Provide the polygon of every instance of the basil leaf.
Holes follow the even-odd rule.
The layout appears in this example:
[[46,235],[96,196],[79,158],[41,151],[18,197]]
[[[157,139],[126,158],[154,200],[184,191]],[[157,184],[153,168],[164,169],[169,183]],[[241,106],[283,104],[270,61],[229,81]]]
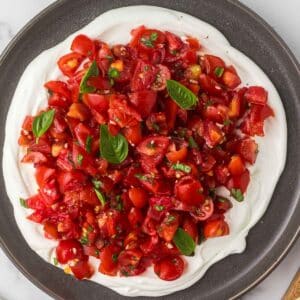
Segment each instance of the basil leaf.
[[59,265],[58,264],[58,261],[56,257],[54,257],[53,260],[55,266]]
[[172,167],[175,171],[176,170],[182,171],[186,173],[190,173],[191,171],[191,167],[188,165],[177,162],[177,163],[172,165]]
[[92,182],[95,188],[98,189],[102,187],[103,187],[103,182],[101,182],[101,181],[96,179],[92,179]]
[[181,228],[178,228],[173,238],[173,241],[176,246],[180,251],[183,254],[187,256],[188,256],[192,255],[195,249],[196,245],[194,241],[191,236],[187,233]]
[[93,62],[89,68],[86,72],[81,81],[80,86],[80,92],[81,94],[86,93],[91,93],[96,91],[96,88],[92,86],[89,86],[87,83],[90,78],[91,77],[95,77],[99,75],[99,70],[96,61],[93,61]]
[[232,188],[230,192],[232,197],[238,201],[238,202],[242,202],[244,200],[244,196],[240,189],[238,189]]
[[197,103],[198,99],[194,93],[190,90],[178,82],[174,80],[167,80],[167,90],[170,96],[181,108],[186,109],[190,109]]
[[77,161],[79,166],[81,166],[83,161],[83,155],[82,154],[78,154],[77,157]]
[[54,109],[47,111],[42,113],[34,118],[32,126],[32,130],[35,137],[38,138],[42,136],[49,128],[53,122],[55,111]]
[[109,133],[107,125],[101,125],[100,130],[101,135],[100,138],[100,152],[101,156],[109,162],[115,164],[117,164],[123,162],[126,158],[128,154],[128,143],[126,139],[122,134],[118,134],[115,136],[113,136]]
[[104,207],[105,203],[106,205],[106,201],[105,197],[98,189],[94,188],[94,190],[96,194],[98,199]]

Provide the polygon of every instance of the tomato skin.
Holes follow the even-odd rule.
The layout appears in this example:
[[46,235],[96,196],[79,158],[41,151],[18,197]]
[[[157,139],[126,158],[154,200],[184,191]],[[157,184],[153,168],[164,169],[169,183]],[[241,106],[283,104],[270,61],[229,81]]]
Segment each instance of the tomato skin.
[[250,181],[250,174],[248,170],[246,169],[241,175],[237,176],[233,176],[227,183],[227,187],[230,191],[232,188],[239,189],[240,189],[242,193],[245,193],[247,189],[248,185]]
[[135,106],[140,113],[143,119],[149,116],[155,105],[156,104],[157,94],[155,91],[147,90],[143,90],[135,92],[129,94],[129,99],[131,103]]
[[204,57],[203,57],[205,69],[207,74],[211,76],[216,80],[218,80],[218,78],[215,74],[216,67],[217,68],[225,68],[225,64],[223,60],[219,57],[212,55],[204,55]]
[[37,167],[36,170],[35,176],[39,187],[42,187],[48,182],[55,177],[56,173],[56,170],[54,169],[43,166],[39,166],[41,167]]
[[82,172],[78,170],[74,170],[70,171],[62,171],[59,173],[57,178],[59,186],[61,193],[72,190],[77,190],[81,188],[86,182],[87,180],[87,176]]
[[205,74],[201,74],[199,78],[200,86],[204,91],[210,94],[218,96],[218,95],[222,95],[223,91],[222,87],[211,77]]
[[238,75],[235,73],[228,70],[225,70],[222,77],[223,84],[230,89],[234,89],[238,86],[240,85],[241,81]]
[[132,187],[128,192],[129,197],[135,207],[140,208],[142,208],[147,204],[148,200],[148,196],[144,189],[137,187]]
[[72,43],[71,48],[71,50],[77,53],[86,57],[93,57],[95,53],[95,46],[92,40],[86,36],[81,34],[81,35],[76,36]]
[[232,156],[230,161],[228,165],[228,169],[233,176],[237,176],[242,174],[245,170],[245,166],[240,156],[236,155]]
[[176,279],[180,277],[183,272],[184,268],[184,263],[182,259],[178,256],[164,258],[155,263],[154,267],[154,271],[162,280],[171,281]]
[[205,238],[210,238],[224,236],[229,234],[229,227],[225,220],[220,219],[216,219],[216,220],[207,221],[204,226],[203,233]]
[[266,105],[267,101],[268,95],[267,91],[262,87],[258,86],[252,86],[248,88],[248,89],[244,95],[244,96],[248,103],[256,104],[261,105]]
[[166,66],[162,65],[158,64],[160,65],[157,65],[156,78],[154,82],[151,85],[152,90],[157,91],[162,91],[166,88],[166,84],[167,80],[171,79],[171,75],[170,71]]
[[143,140],[137,147],[137,151],[141,154],[153,157],[154,156],[163,156],[165,153],[169,144],[169,138],[162,136],[152,136],[154,137],[149,137]]
[[134,92],[141,91],[149,88],[154,81],[155,81],[155,77],[156,73],[155,67],[142,61],[143,60],[138,60],[131,82],[131,90]]
[[186,176],[182,178],[175,184],[175,194],[178,199],[182,202],[186,204],[193,205],[197,205],[203,202],[204,198],[203,194],[202,193],[202,187],[201,183],[190,176]]
[[109,99],[107,96],[103,95],[96,94],[90,93],[85,93],[87,94],[83,94],[83,102],[91,109],[95,109],[97,112],[102,113],[107,112],[107,111],[109,107]]
[[142,225],[144,218],[142,213],[140,209],[136,207],[132,207],[128,215],[128,219],[129,223],[130,224],[132,228],[138,228]]
[[83,256],[83,249],[80,243],[76,240],[61,240],[56,248],[56,256],[59,263],[64,264],[65,264],[71,260],[76,259],[81,259]]

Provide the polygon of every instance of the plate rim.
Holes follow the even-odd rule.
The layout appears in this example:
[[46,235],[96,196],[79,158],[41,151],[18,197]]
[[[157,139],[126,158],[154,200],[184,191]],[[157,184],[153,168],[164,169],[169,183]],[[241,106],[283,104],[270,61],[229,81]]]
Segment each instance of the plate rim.
[[[300,63],[284,40],[265,20],[250,8],[239,1],[233,0],[225,0],[230,4],[240,9],[252,18],[268,32],[272,37],[275,40],[280,44],[281,48],[289,58],[290,62],[292,63],[300,76]],[[26,23],[10,41],[4,49],[0,56],[0,69],[10,52],[16,45],[21,38],[44,17],[50,12],[67,3],[70,0],[55,0],[55,1],[43,9]],[[300,237],[300,224],[289,242],[279,255],[266,271],[262,274],[246,287],[233,295],[228,299],[232,300],[237,299],[252,289],[265,279],[282,261],[285,258],[296,242]],[[64,299],[52,290],[42,283],[27,270],[23,266],[21,262],[13,255],[3,239],[1,234],[0,237],[0,246],[5,254],[19,271],[31,282],[40,289],[55,299],[64,300]]]

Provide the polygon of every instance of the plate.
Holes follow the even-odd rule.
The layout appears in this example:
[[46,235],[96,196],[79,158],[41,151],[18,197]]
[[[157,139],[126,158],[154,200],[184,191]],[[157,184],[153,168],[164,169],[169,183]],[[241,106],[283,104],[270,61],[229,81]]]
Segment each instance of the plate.
[[[119,0],[68,0],[56,2],[33,19],[12,41],[2,56],[0,62],[0,88],[1,92],[0,131],[1,150],[3,146],[5,121],[10,102],[19,79],[28,63],[44,50],[52,47],[105,11],[119,7],[139,4],[160,6],[184,12],[199,18],[211,24],[221,31],[233,46],[243,52],[258,64],[274,83],[282,99],[287,118],[288,132],[288,149],[286,166],[276,187],[270,205],[263,217],[250,232],[247,238],[247,247],[244,253],[232,255],[213,265],[202,279],[193,286],[174,295],[164,296],[163,299],[185,299],[220,299],[237,298],[254,286],[270,273],[285,255],[299,235],[300,229],[299,219],[300,211],[300,138],[300,66],[285,44],[267,24],[255,14],[237,1],[201,0],[171,1],[151,0],[140,1],[136,0],[123,1]],[[122,299],[125,298],[100,285],[87,281],[78,282],[72,276],[67,276],[60,270],[45,262],[30,249],[18,229],[14,219],[12,206],[6,194],[2,175],[0,182],[1,209],[0,214],[0,242],[5,252],[22,272],[35,284],[56,299],[70,299],[74,300],[85,299],[87,294],[90,300],[97,300],[100,296],[106,299]]]

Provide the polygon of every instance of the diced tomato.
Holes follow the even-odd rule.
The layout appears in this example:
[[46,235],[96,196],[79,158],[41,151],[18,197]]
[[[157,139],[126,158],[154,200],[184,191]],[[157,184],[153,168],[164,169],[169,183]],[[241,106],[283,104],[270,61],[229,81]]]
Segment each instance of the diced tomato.
[[74,103],[70,106],[69,111],[67,114],[67,116],[80,120],[81,122],[86,120],[90,117],[90,113],[87,107],[82,103]]
[[61,81],[48,81],[44,86],[50,91],[54,93],[56,93],[66,98],[66,99],[70,99],[71,98],[71,94],[66,83]]
[[83,258],[83,250],[82,246],[78,241],[74,240],[61,240],[56,248],[56,256],[59,263],[64,264],[65,264],[70,261],[75,259],[79,259]]
[[191,212],[191,215],[198,221],[202,221],[206,220],[211,217],[214,211],[214,204],[211,198],[206,198],[201,205],[197,207],[195,211]]
[[201,74],[199,78],[200,84],[201,89],[206,92],[210,94],[218,96],[218,95],[222,95],[223,91],[223,88],[211,77],[205,74]]
[[177,213],[174,212],[166,214],[158,229],[158,233],[161,238],[167,242],[171,242],[179,226],[179,216]]
[[74,264],[76,265],[71,265],[71,267],[70,267],[72,272],[77,279],[81,280],[85,278],[89,278],[93,275],[94,271],[92,267],[88,262],[89,261],[79,261]]
[[176,102],[169,98],[168,97],[165,101],[165,109],[166,119],[167,125],[169,130],[173,129],[175,125],[176,117],[179,108],[178,106],[176,103]]
[[177,198],[181,201],[186,204],[193,205],[198,205],[203,202],[204,198],[202,185],[201,185],[200,181],[199,181],[195,179],[190,176],[186,176],[182,178],[175,184],[175,194]]
[[245,193],[247,189],[248,185],[250,181],[250,174],[248,170],[246,168],[245,172],[238,176],[234,176],[228,181],[227,186],[229,190],[233,189],[231,188],[240,189],[242,193]]
[[166,154],[167,159],[171,162],[174,163],[182,161],[184,161],[188,153],[187,146],[186,148],[185,146],[180,149],[176,151],[171,151]]
[[81,35],[76,36],[72,43],[71,48],[71,50],[77,53],[86,57],[93,57],[95,53],[95,46],[93,41],[85,35],[81,34]]
[[133,92],[142,91],[149,88],[156,78],[156,68],[153,66],[142,61],[143,60],[138,60],[131,82],[131,89]]
[[151,85],[152,90],[157,91],[161,91],[165,89],[167,80],[171,79],[171,75],[170,71],[166,66],[162,65],[158,64],[160,65],[157,65],[157,71],[155,77],[156,77],[154,82]]
[[249,138],[247,138],[239,141],[237,150],[240,155],[247,161],[252,164],[254,164],[255,161],[258,153],[258,147],[257,143],[253,140]]
[[128,219],[129,223],[130,224],[132,228],[138,228],[142,225],[144,218],[140,209],[136,207],[132,207],[128,215]]
[[205,69],[207,74],[211,76],[215,79],[218,80],[219,76],[216,75],[217,72],[216,72],[218,68],[223,70],[224,73],[225,64],[223,60],[219,57],[212,55],[204,55],[204,57],[203,57]]
[[266,105],[267,101],[268,95],[267,91],[262,87],[258,86],[250,86],[244,95],[245,98],[249,103],[261,105]]
[[83,59],[81,55],[77,53],[70,53],[61,57],[58,61],[58,65],[63,74],[70,77],[74,75],[75,71],[77,70]]
[[141,91],[135,92],[129,94],[129,99],[132,104],[137,108],[143,118],[145,118],[149,116],[154,107],[156,103],[157,93],[154,91],[149,90],[145,90]]
[[237,176],[242,174],[245,170],[245,166],[240,156],[236,155],[232,156],[230,161],[228,165],[228,169],[233,176]]
[[147,204],[148,196],[145,190],[141,188],[137,187],[133,187],[129,190],[128,195],[129,193],[129,197],[135,207],[140,208],[142,208]]
[[176,279],[180,277],[183,272],[184,267],[184,263],[182,259],[178,256],[174,256],[174,257],[165,258],[157,262],[154,266],[154,271],[162,280],[171,281]]
[[116,246],[112,245],[108,245],[102,250],[100,254],[100,258],[101,262],[99,268],[99,272],[103,273],[103,274],[111,276],[115,276],[117,275],[118,267],[118,257],[120,252],[120,248]]
[[194,219],[190,218],[190,216],[185,216],[187,217],[184,217],[182,226],[183,230],[189,234],[197,244],[199,237],[199,235],[197,225],[197,224]]
[[125,127],[123,130],[124,135],[130,144],[134,145],[138,145],[142,140],[143,139],[142,135],[142,131],[141,124],[137,124],[137,125],[129,127]]
[[241,81],[241,80],[237,74],[228,70],[227,70],[223,73],[222,80],[224,85],[230,89],[234,89],[240,85]]
[[223,220],[218,219],[216,220],[207,221],[204,226],[203,233],[205,238],[210,238],[224,236],[229,234],[229,227],[227,223]]

